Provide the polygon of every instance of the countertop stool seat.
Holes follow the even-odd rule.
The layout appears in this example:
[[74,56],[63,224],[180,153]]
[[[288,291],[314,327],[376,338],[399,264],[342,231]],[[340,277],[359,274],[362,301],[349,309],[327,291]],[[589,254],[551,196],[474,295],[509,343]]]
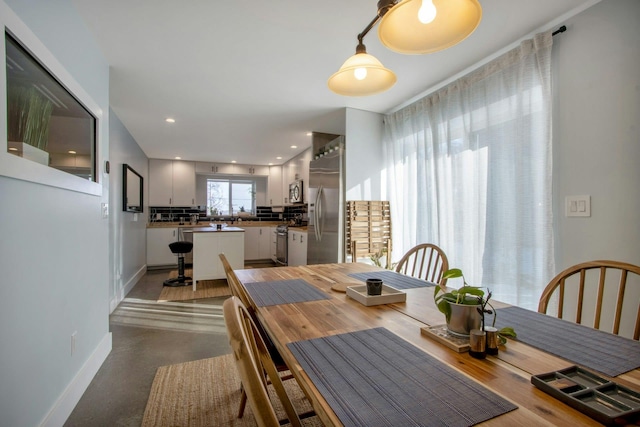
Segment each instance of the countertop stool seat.
[[165,286],[170,286],[174,287],[181,286],[187,286],[192,284],[192,278],[185,276],[185,267],[184,256],[192,251],[193,243],[186,241],[178,241],[169,244],[169,247],[173,254],[178,255],[178,277],[165,280],[163,284]]

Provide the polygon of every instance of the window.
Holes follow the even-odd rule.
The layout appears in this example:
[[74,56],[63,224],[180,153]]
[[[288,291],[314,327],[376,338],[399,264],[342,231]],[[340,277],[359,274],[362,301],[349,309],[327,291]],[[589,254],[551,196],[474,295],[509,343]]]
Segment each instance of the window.
[[386,117],[384,141],[387,177],[394,229],[394,260],[416,244],[427,242],[439,245],[447,255],[450,267],[461,268],[469,284],[490,288],[497,300],[536,310],[538,296],[554,270],[551,158],[551,117],[550,58],[551,32],[539,35],[477,70],[430,95]]
[[5,32],[7,83],[7,151],[12,154],[29,159],[92,181],[96,182],[96,118],[34,57],[15,39]]
[[253,213],[255,205],[256,184],[255,180],[231,179],[207,179],[207,211],[211,216],[220,215],[237,215],[238,212],[246,212]]

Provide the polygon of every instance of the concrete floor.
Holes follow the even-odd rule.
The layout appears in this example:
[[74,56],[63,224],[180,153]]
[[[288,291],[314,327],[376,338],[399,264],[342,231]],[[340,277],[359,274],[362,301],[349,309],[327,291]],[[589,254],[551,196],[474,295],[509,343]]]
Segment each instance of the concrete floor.
[[[117,308],[110,317],[110,327],[113,343],[111,352],[66,422],[64,426],[140,426],[153,380],[158,367],[231,353],[220,309],[225,297],[197,300],[166,306],[155,305],[153,310],[138,308],[138,312],[161,312],[162,322],[156,318],[138,318],[134,325],[123,322]],[[162,282],[167,278],[168,270],[150,271],[138,282],[118,308],[128,300],[140,305],[140,300],[147,300],[154,305],[162,290]],[[206,313],[214,326],[205,331],[199,330],[190,331],[188,324],[181,330],[166,327],[168,317],[180,316],[180,323],[184,325],[185,311],[191,313]]]

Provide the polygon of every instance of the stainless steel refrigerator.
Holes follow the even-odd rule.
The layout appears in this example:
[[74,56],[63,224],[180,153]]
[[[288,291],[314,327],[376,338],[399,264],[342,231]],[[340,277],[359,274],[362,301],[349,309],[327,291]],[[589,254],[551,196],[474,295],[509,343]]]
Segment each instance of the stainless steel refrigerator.
[[309,167],[308,232],[307,264],[315,264],[344,262],[345,256],[345,217],[345,182],[344,137],[342,136],[326,145],[330,147],[338,147],[324,153],[322,157],[312,160]]

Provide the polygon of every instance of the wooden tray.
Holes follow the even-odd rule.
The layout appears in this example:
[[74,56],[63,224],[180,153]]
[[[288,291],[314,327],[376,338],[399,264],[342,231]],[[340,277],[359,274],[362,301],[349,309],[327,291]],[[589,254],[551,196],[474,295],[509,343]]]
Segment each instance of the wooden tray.
[[421,328],[421,334],[433,339],[458,352],[458,353],[467,352],[470,346],[468,338],[463,338],[455,336],[449,333],[445,324],[441,325],[429,326]]
[[384,284],[382,286],[382,291],[381,295],[374,295],[376,296],[367,295],[367,285],[353,286],[348,286],[346,290],[346,295],[366,306],[370,306],[383,304],[387,304],[406,301],[406,293],[403,292]]

